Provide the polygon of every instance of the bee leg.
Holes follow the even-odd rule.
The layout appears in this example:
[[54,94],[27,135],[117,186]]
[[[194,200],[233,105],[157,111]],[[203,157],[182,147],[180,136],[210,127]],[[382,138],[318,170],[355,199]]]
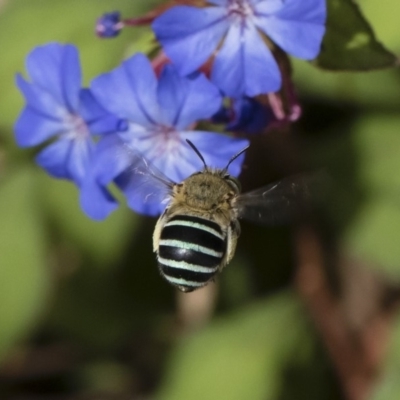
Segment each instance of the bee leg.
[[230,262],[233,257],[235,253],[238,238],[240,234],[241,230],[239,221],[235,220],[236,221],[232,221],[232,222],[228,228],[227,233],[227,250],[224,258],[222,261],[220,269],[221,271],[223,267]]

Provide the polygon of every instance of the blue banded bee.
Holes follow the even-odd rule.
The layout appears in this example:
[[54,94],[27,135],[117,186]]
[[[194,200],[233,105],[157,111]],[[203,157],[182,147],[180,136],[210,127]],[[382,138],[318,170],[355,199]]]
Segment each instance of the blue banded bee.
[[142,178],[142,196],[150,197],[157,193],[164,192],[167,196],[167,205],[156,225],[153,237],[153,249],[156,254],[160,273],[169,282],[183,292],[191,292],[208,284],[233,258],[240,233],[239,218],[245,218],[252,221],[270,225],[285,222],[295,210],[299,210],[298,204],[303,204],[309,196],[309,177],[305,175],[295,176],[241,195],[241,187],[239,181],[228,174],[228,167],[234,160],[247,150],[247,147],[231,158],[224,169],[213,169],[208,167],[203,157],[191,141],[187,141],[204,165],[204,169],[193,174],[180,183],[172,182],[143,158],[133,154],[133,172]]

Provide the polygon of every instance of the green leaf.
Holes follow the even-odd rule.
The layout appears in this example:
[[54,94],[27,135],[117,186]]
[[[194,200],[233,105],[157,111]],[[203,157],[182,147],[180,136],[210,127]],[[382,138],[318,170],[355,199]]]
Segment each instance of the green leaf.
[[0,357],[4,356],[7,351],[14,343],[22,338],[36,325],[48,298],[50,286],[50,274],[45,255],[45,237],[41,219],[36,206],[35,197],[35,177],[33,173],[25,169],[14,173],[0,186],[0,320]]
[[305,325],[299,304],[291,294],[284,293],[273,298],[248,307],[230,316],[217,321],[207,329],[187,339],[175,351],[166,370],[164,382],[157,398],[165,400],[202,399],[236,400],[251,399],[275,400],[280,392],[282,381],[281,373],[299,340],[304,337]]
[[41,171],[39,183],[44,208],[48,217],[62,233],[62,235],[66,237],[82,250],[87,253],[96,264],[102,266],[106,266],[117,265],[117,261],[121,256],[131,237],[133,230],[135,229],[137,220],[134,213],[126,207],[122,205],[104,221],[94,221],[84,214],[79,205],[79,192],[75,185],[68,181],[58,180],[50,177]]
[[397,0],[387,0],[383,3],[375,0],[362,0],[362,9],[364,14],[370,22],[373,27],[376,34],[383,42],[397,54],[400,52],[400,38],[398,26],[398,13],[390,11],[396,10],[399,4]]
[[349,252],[374,267],[396,279],[400,279],[400,247],[398,243],[398,232],[400,232],[400,178],[397,172],[400,171],[400,159],[398,153],[400,146],[400,120],[399,116],[381,115],[376,115],[362,118],[354,127],[353,140],[356,146],[357,154],[359,182],[365,189],[367,200],[346,232],[343,238],[344,244]]
[[[327,30],[323,41],[321,53],[315,62],[316,65],[324,69],[337,70],[363,71],[396,66],[398,61],[396,56],[390,52],[377,40],[371,27],[365,19],[356,4],[351,0],[327,0],[328,10]],[[384,7],[387,13],[390,13],[390,8]]]

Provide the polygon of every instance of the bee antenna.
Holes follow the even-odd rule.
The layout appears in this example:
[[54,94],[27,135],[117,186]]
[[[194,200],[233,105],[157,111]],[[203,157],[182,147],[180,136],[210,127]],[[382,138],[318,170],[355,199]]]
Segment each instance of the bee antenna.
[[233,156],[231,158],[224,169],[223,168],[222,173],[223,175],[226,174],[231,163],[247,150],[250,146],[247,146],[239,152]]
[[186,139],[186,141],[195,152],[201,160],[203,163],[206,170],[208,169],[208,167],[201,153],[200,152],[190,140]]

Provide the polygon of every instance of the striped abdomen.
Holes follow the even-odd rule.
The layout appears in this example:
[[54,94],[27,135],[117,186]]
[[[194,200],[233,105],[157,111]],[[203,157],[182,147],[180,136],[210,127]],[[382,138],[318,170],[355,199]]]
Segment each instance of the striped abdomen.
[[182,291],[189,292],[205,285],[218,271],[225,254],[226,246],[226,242],[221,227],[215,222],[195,216],[185,215],[177,215],[166,222],[161,232],[160,236],[158,252],[158,261],[160,270],[163,276],[172,284],[176,286]]

